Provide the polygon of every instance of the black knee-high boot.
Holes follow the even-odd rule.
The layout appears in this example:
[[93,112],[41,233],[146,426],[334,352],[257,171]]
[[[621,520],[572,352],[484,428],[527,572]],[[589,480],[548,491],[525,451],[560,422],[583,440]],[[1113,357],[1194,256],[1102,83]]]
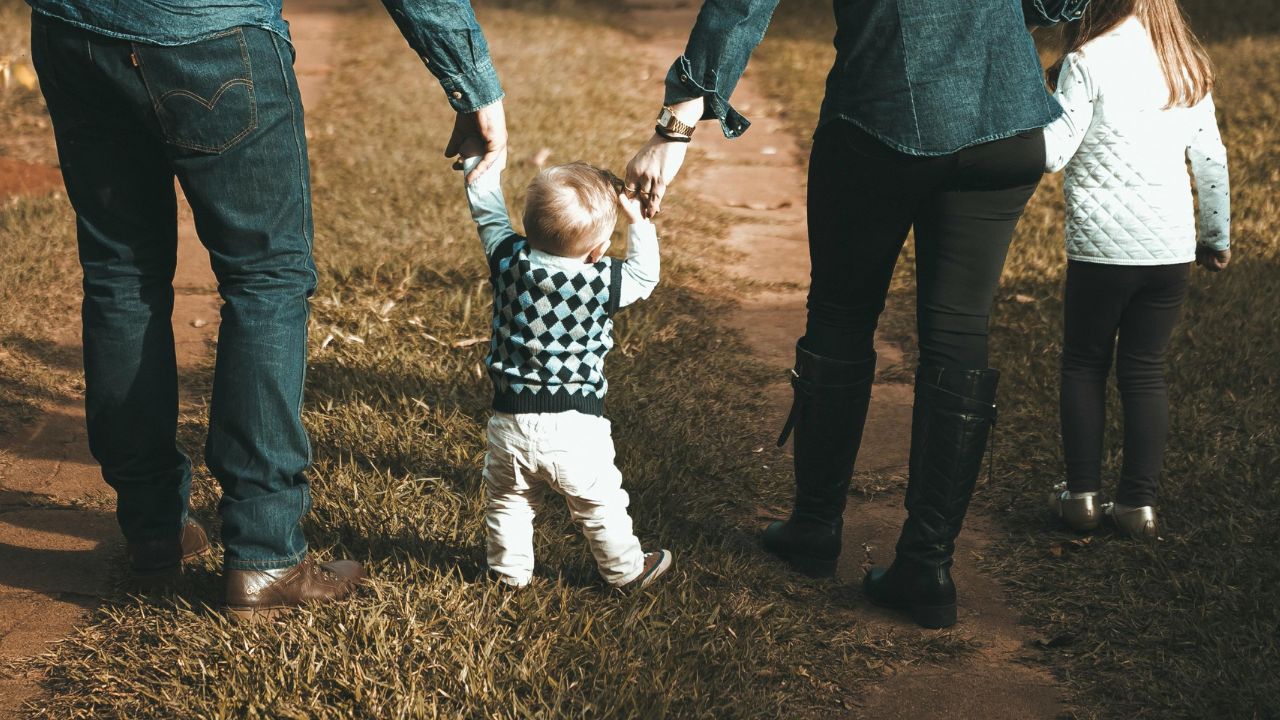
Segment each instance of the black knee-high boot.
[[916,623],[929,628],[949,627],[956,622],[956,590],[950,575],[955,540],[960,532],[981,465],[983,455],[996,414],[995,400],[999,374],[996,370],[975,371],[922,367],[917,372],[908,483],[905,504],[908,514],[898,542],[895,560],[889,569],[871,568],[864,581],[865,593],[878,605],[907,611]]
[[795,504],[789,520],[773,522],[764,530],[763,541],[765,549],[785,559],[797,570],[813,576],[833,575],[841,548],[842,518],[855,459],[860,442],[870,399],[876,360],[875,354],[855,362],[841,361],[816,355],[804,349],[802,341],[797,343],[795,369],[793,373],[794,403],[778,444],[783,445],[794,428]]

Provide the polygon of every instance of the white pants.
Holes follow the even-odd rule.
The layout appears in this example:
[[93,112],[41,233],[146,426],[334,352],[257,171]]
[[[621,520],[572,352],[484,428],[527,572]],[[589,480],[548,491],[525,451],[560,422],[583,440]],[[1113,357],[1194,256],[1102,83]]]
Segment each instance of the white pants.
[[484,469],[486,495],[487,560],[489,568],[510,585],[526,585],[531,579],[534,566],[533,522],[538,504],[547,486],[565,498],[572,517],[585,536],[604,580],[614,586],[624,585],[642,574],[644,561],[642,548],[632,529],[632,522],[627,512],[629,497],[621,486],[622,476],[614,464],[615,455],[610,422],[605,418],[571,411],[562,413],[522,414],[495,413],[488,424],[487,451]]

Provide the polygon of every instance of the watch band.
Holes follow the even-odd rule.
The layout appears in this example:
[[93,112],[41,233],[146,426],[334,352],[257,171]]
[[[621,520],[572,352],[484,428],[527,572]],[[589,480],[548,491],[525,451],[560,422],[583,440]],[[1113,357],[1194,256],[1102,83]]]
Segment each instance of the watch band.
[[691,136],[676,134],[659,124],[654,129],[656,134],[669,141],[687,143],[691,142]]
[[691,137],[696,128],[695,126],[684,123],[674,113],[669,106],[664,106],[659,113],[657,120],[657,125],[668,131],[664,136],[675,135],[679,135],[687,137]]

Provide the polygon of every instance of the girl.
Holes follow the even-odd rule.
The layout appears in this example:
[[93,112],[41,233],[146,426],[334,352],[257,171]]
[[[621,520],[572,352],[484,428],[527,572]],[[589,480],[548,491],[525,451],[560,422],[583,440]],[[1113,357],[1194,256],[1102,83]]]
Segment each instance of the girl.
[[[1075,530],[1093,530],[1105,513],[1128,535],[1145,538],[1156,537],[1156,494],[1168,429],[1168,407],[1164,371],[1166,349],[1187,291],[1189,268],[1193,261],[1216,273],[1229,262],[1229,193],[1226,155],[1216,122],[1212,97],[1213,73],[1206,53],[1190,30],[1176,0],[1093,0],[1081,20],[1068,27],[1068,51],[1049,75],[1057,79],[1056,96],[1066,112],[1046,129],[1046,165],[1051,172],[1065,168],[1067,271],[1060,403],[1066,478],[1050,495],[1051,510]],[[1114,504],[1099,505],[1106,381],[1114,351],[1124,414],[1123,466]],[[1199,243],[1187,170],[1188,160],[1199,201]]]

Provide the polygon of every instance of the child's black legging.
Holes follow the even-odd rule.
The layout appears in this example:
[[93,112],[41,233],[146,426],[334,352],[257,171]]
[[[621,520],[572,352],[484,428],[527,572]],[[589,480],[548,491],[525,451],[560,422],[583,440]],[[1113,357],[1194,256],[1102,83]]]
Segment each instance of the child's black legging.
[[1065,325],[1060,397],[1062,434],[1068,486],[1072,492],[1100,491],[1107,375],[1114,355],[1124,414],[1123,468],[1115,502],[1131,506],[1155,505],[1158,480],[1161,472],[1169,422],[1164,366],[1167,347],[1187,291],[1189,264],[1146,266],[1107,265],[1073,260],[1068,264],[1064,309]]
[[988,316],[1013,232],[1043,173],[1044,147],[1040,129],[970,147],[948,155],[923,157],[900,153],[847,122],[835,120],[817,131],[809,165],[808,210],[811,275],[805,345],[810,352],[844,361],[869,357],[898,256],[909,231],[914,230],[917,283],[917,318],[920,359],[924,365],[964,370],[987,369]]

